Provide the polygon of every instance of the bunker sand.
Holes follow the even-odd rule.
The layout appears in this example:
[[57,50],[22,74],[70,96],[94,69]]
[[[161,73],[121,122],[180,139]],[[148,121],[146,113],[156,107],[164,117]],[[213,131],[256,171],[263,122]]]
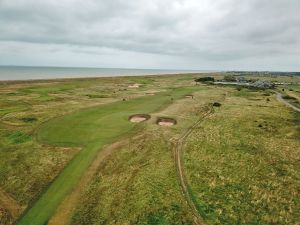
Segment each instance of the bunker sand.
[[165,118],[161,117],[157,119],[157,124],[161,126],[172,126],[177,124],[177,121],[175,119],[171,118]]
[[147,120],[151,118],[150,115],[146,114],[135,114],[137,115],[133,115],[129,117],[129,121],[133,123],[139,123]]

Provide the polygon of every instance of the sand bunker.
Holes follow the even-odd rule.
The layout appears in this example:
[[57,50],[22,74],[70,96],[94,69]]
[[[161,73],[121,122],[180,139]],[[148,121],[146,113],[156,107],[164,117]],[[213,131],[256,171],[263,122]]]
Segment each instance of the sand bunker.
[[139,88],[140,86],[140,84],[139,84],[135,83],[137,84],[132,84],[127,87],[129,88]]
[[161,117],[157,119],[157,124],[161,126],[172,126],[178,123],[177,122],[175,119],[171,118],[170,118]]
[[185,95],[185,98],[192,98],[192,100],[194,96],[192,95]]
[[146,114],[134,114],[136,115],[132,115],[129,117],[129,121],[135,123],[139,123],[147,120],[150,119],[150,115]]

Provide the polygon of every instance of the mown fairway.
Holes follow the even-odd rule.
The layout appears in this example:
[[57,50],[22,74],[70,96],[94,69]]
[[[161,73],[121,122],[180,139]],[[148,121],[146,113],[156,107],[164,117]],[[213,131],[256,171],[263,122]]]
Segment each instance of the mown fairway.
[[75,113],[52,120],[46,123],[38,130],[37,137],[39,141],[49,144],[72,146],[82,146],[83,148],[68,165],[48,189],[19,222],[18,224],[45,224],[48,220],[64,197],[78,181],[82,174],[89,165],[102,146],[115,140],[123,135],[128,135],[128,132],[134,128],[133,124],[128,122],[128,115],[136,113],[149,113],[159,109],[172,102],[171,98],[177,99],[190,92],[196,88],[182,88],[180,89],[175,89],[153,96],[137,98],[129,101],[113,103],[105,106],[83,110]]

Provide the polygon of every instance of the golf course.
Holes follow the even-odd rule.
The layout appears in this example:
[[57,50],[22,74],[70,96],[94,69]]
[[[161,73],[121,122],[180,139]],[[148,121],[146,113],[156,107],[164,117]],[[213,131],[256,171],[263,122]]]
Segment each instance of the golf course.
[[[300,121],[299,112],[283,103],[285,101],[297,107],[300,96],[296,85],[271,88],[253,88],[231,85],[215,85],[209,82],[194,82],[197,78],[210,76],[217,80],[222,80],[226,74],[220,73],[182,74],[176,75],[98,78],[2,82],[0,86],[0,133],[1,137],[0,166],[0,224],[40,225],[95,224],[295,224],[300,220],[299,183],[300,170],[299,163],[300,137],[299,131]],[[299,77],[287,77],[289,82],[299,82]],[[273,77],[266,76],[260,79],[272,81]],[[281,82],[285,76],[279,76]],[[282,98],[278,100],[279,93]]]
[[[177,89],[152,96],[142,97],[129,101],[112,103],[105,106],[82,110],[62,117],[56,118],[42,125],[37,132],[37,138],[40,142],[49,144],[71,146],[81,146],[82,149],[55,180],[49,188],[20,221],[19,224],[42,224],[46,223],[64,197],[78,181],[82,175],[103,145],[110,143],[125,135],[130,135],[130,132],[134,132],[134,125],[128,121],[128,117],[132,114],[143,112],[149,113],[154,112],[171,103],[170,95],[175,100],[194,90],[191,88]],[[41,213],[41,208],[45,209]]]

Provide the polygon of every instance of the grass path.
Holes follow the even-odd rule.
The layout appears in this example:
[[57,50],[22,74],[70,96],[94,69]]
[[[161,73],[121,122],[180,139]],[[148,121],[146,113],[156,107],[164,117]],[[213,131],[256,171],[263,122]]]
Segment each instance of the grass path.
[[128,116],[137,113],[150,113],[158,110],[172,103],[172,101],[180,98],[184,95],[188,94],[193,91],[197,90],[197,87],[188,87],[186,88],[178,88],[163,92],[153,96],[142,97],[128,101],[122,102],[117,102],[103,106],[86,109],[61,117],[49,121],[40,128],[37,133],[37,138],[40,142],[53,145],[68,146],[82,146],[83,148],[69,163],[66,167],[53,182],[40,198],[27,210],[17,223],[21,225],[43,225],[47,223],[49,219],[55,212],[58,206],[77,184],[86,170],[95,158],[97,154],[105,144],[111,143],[122,137],[135,133],[142,125],[136,126],[128,121]]
[[276,92],[277,96],[277,100],[283,103],[288,107],[289,107],[298,112],[300,112],[300,109],[286,101],[287,100],[283,99],[282,94],[278,92]]
[[69,195],[67,195],[63,201],[57,209],[55,213],[51,218],[48,223],[48,225],[66,225],[70,224],[71,218],[82,193],[86,186],[90,183],[100,164],[104,162],[107,158],[109,156],[114,152],[118,150],[123,146],[134,140],[140,137],[139,135],[132,138],[115,142],[112,144],[103,147],[103,150],[98,153],[96,158],[89,167],[84,173],[79,182]]
[[182,189],[183,194],[194,216],[194,222],[198,225],[205,225],[205,224],[198,211],[196,206],[189,193],[188,188],[188,184],[184,175],[183,167],[182,158],[181,154],[183,145],[185,141],[189,135],[193,130],[195,128],[208,116],[213,112],[213,109],[209,105],[207,112],[203,115],[204,116],[200,119],[193,125],[188,129],[186,131],[177,141],[175,147],[175,163],[180,182]]

